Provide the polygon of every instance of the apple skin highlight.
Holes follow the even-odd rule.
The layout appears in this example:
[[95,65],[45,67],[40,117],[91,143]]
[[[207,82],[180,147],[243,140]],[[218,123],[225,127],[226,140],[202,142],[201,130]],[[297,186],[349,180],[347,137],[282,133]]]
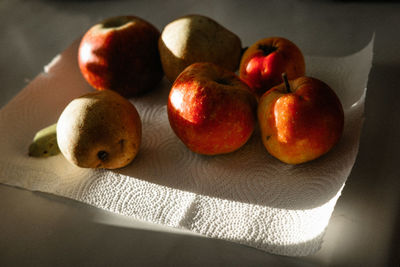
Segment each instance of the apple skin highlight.
[[319,80],[309,77],[301,77],[289,82],[291,89],[290,94],[283,83],[273,88],[267,92],[261,97],[258,108],[258,118],[261,131],[262,139],[263,144],[271,155],[286,163],[293,164],[298,164],[313,160],[328,152],[339,140],[342,134],[344,125],[344,115],[342,106],[339,99],[331,88],[326,84]]
[[178,77],[171,88],[167,107],[169,120],[171,127],[175,133],[188,148],[194,152],[206,155],[213,155],[229,153],[238,149],[244,145],[252,135],[256,125],[256,110],[257,102],[255,97],[249,90],[246,84],[239,79],[234,73],[224,69],[212,63],[195,63],[186,68]]

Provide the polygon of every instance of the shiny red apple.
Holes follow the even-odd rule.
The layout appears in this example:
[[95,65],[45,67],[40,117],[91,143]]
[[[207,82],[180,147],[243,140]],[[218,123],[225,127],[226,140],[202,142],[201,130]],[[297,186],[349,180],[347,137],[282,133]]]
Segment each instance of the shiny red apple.
[[258,119],[261,131],[263,144],[271,155],[286,163],[293,164],[303,163],[317,158],[326,153],[338,142],[343,132],[344,118],[343,108],[339,99],[333,90],[325,83],[317,79],[309,77],[301,77],[288,82],[286,77],[285,82],[273,88],[265,93],[261,98],[258,107]]
[[223,154],[235,151],[244,145],[251,136],[255,128],[256,122],[256,114],[257,102],[256,98],[250,91],[247,85],[239,79],[236,74],[212,63],[194,63],[186,68],[177,78],[173,84],[170,92],[167,106],[169,122],[174,132],[187,147],[194,152],[206,155],[212,155]]
[[299,48],[292,42],[282,37],[272,37],[259,40],[248,48],[243,55],[240,63],[239,74],[240,78],[247,83],[250,88],[259,96],[260,96],[268,90],[281,83],[281,74],[285,72],[289,80],[305,75],[305,63],[303,55]]
[[113,90],[126,97],[136,96],[150,90],[156,86],[162,78],[163,74],[158,48],[158,40],[160,33],[158,29],[148,22],[140,18],[133,16],[119,16],[106,19],[102,22],[95,25],[89,29],[83,37],[79,46],[78,61],[81,72],[88,83],[98,90]]

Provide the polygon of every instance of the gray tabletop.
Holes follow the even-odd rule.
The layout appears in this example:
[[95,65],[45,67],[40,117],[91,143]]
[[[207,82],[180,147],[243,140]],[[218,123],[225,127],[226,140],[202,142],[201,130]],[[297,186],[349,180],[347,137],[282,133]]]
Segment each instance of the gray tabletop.
[[351,1],[151,1],[38,0],[32,1],[14,0],[1,0],[0,5],[0,107],[4,106],[37,75],[52,58],[85,32],[91,25],[106,17],[124,14],[133,14],[150,21],[161,30],[170,21],[185,14],[196,13],[210,16],[240,36],[244,45],[249,45],[261,38],[271,36],[283,36],[292,40],[308,55],[341,56],[355,52],[366,45],[375,31],[376,36],[373,67],[369,77],[364,126],[357,160],[332,216],[321,250],[314,255],[300,258],[273,255],[248,247],[226,241],[210,239],[178,232],[165,227],[144,223],[113,214],[69,200],[41,193],[28,191],[0,185],[0,266],[7,266],[172,266],[394,266],[400,265],[400,197],[400,175],[398,164],[400,145],[400,125],[398,117],[400,113],[400,36],[400,5],[393,2]]

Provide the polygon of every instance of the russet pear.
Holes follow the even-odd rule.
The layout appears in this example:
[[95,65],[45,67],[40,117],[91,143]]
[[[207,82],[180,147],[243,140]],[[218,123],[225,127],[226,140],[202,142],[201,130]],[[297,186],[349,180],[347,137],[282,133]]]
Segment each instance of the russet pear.
[[89,93],[75,99],[68,104],[62,113],[57,123],[57,139],[58,145],[62,153],[68,161],[80,167],[89,168],[97,168],[114,169],[123,167],[129,164],[136,156],[139,151],[141,140],[141,121],[138,112],[132,103],[112,90],[103,90]]
[[185,68],[193,63],[200,62],[210,62],[221,66],[233,72],[237,70],[239,65],[242,51],[241,39],[235,34],[224,27],[214,20],[210,18],[200,15],[187,15],[173,21],[166,25],[160,36],[158,45],[159,49],[162,66],[165,74],[169,81],[173,82],[177,77]]

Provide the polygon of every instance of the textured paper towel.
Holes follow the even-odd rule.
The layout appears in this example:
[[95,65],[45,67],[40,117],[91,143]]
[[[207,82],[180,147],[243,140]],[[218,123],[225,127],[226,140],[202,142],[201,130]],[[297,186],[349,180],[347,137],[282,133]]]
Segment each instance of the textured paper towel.
[[29,158],[27,154],[27,149],[36,131],[55,122],[63,109],[72,99],[92,90],[82,78],[77,66],[77,41],[45,67],[45,71],[39,75],[7,105],[0,112],[0,182],[31,190],[46,192],[74,199],[107,210],[142,220],[190,230],[210,237],[228,240],[258,248],[272,253],[288,255],[307,255],[315,252],[320,248],[325,230],[336,202],[355,161],[363,119],[363,111],[368,74],[372,63],[373,40],[358,53],[340,58],[306,57],[307,75],[316,77],[328,83],[337,93],[343,103],[345,111],[345,131],[339,144],[325,156],[312,162],[296,166],[286,165],[271,157],[262,145],[259,133],[255,133],[243,148],[231,154],[220,156],[200,156],[189,151],[172,132],[167,119],[166,104],[170,84],[164,80],[156,90],[140,98],[131,99],[138,109],[143,123],[143,143],[140,153],[131,165],[118,171],[94,170],[77,168],[70,164],[60,155],[46,159]]

